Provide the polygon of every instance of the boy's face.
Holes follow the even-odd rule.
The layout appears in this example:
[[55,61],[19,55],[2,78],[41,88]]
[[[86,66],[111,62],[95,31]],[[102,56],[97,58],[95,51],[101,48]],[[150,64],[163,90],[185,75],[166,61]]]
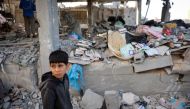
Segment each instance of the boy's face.
[[67,65],[63,63],[50,63],[50,68],[52,72],[52,75],[59,79],[63,78],[63,77],[68,70],[69,66],[67,63]]

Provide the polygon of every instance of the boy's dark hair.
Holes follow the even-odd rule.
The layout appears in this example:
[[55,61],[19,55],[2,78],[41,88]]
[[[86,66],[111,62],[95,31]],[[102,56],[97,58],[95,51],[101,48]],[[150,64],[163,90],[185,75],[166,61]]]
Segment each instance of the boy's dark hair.
[[49,56],[49,61],[50,65],[52,63],[63,63],[67,65],[68,63],[68,58],[69,58],[67,53],[65,51],[59,50],[54,50],[56,51],[51,52]]

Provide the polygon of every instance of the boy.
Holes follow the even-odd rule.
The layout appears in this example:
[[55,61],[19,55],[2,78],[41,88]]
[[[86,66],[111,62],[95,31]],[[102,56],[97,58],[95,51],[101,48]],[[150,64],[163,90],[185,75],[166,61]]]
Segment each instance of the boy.
[[49,57],[50,69],[51,71],[46,73],[42,75],[42,82],[40,85],[40,89],[42,97],[43,107],[45,109],[73,109],[70,99],[69,88],[69,81],[68,77],[66,73],[69,67],[68,62],[68,55],[66,52],[59,50],[55,50],[57,51],[52,52]]

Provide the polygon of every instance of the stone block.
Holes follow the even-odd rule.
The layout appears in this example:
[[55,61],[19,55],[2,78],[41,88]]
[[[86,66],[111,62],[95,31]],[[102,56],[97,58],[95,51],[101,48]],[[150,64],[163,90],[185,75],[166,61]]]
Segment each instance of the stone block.
[[122,97],[122,102],[127,104],[128,105],[132,105],[138,101],[140,100],[139,96],[136,95],[130,92],[128,93],[124,93]]
[[107,109],[119,109],[120,107],[121,103],[120,100],[121,102],[119,94],[117,91],[105,91],[104,96],[106,104]]
[[82,100],[81,104],[82,102],[82,107],[85,109],[101,109],[101,108],[103,104],[104,98],[100,95],[97,94],[90,89],[87,89],[85,92],[84,96],[83,96]]

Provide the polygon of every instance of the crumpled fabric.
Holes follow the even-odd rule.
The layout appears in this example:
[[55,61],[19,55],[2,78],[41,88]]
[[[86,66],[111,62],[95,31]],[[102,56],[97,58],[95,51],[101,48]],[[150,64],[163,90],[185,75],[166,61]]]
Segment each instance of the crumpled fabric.
[[6,20],[0,13],[0,24],[2,24],[6,22]]
[[82,66],[78,64],[73,64],[71,68],[69,69],[68,74],[70,86],[71,88],[76,90],[76,91],[80,92],[80,91],[84,86],[83,70]]
[[160,39],[164,37],[161,32],[156,31],[152,30],[149,26],[143,25],[141,25],[137,27],[136,32],[139,33],[144,33],[148,35],[153,36],[156,38]]

